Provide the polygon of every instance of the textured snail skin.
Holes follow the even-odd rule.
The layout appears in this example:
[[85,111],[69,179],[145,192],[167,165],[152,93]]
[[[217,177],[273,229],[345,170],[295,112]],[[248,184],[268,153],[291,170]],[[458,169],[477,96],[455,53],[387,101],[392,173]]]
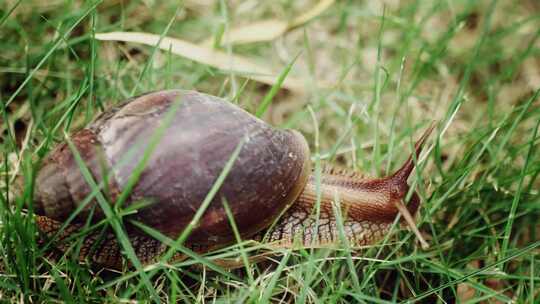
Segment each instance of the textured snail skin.
[[[222,99],[192,91],[171,90],[147,94],[130,100],[118,108],[106,112],[87,128],[75,133],[71,139],[96,181],[107,180],[106,191],[111,202],[115,201],[142,157],[150,139],[175,101],[180,103],[164,133],[124,206],[150,199],[152,204],[139,209],[137,213],[125,216],[123,222],[138,258],[145,264],[155,261],[168,247],[128,224],[130,220],[137,220],[175,240],[191,220],[236,147],[245,136],[249,136],[220,189],[184,245],[200,253],[232,243],[234,235],[222,203],[223,197],[227,200],[242,238],[268,241],[276,247],[318,247],[338,243],[340,234],[335,209],[339,207],[346,239],[354,246],[372,244],[386,234],[398,214],[396,204],[401,202],[408,192],[407,178],[414,167],[412,157],[394,174],[385,178],[370,178],[359,173],[326,165],[319,174],[311,172],[308,147],[304,138],[296,131],[278,130]],[[46,236],[58,238],[58,248],[65,251],[70,244],[62,242],[81,228],[95,202],[91,202],[65,230],[58,233],[64,221],[92,190],[83,177],[67,144],[60,144],[50,155],[39,172],[36,182],[35,199],[36,221],[39,228]],[[88,258],[99,265],[115,268],[122,267],[121,249],[113,233],[89,233],[82,242],[80,259]],[[420,202],[417,194],[413,193],[407,207],[411,214],[415,214]],[[431,129],[417,142],[415,153],[417,157]],[[321,197],[319,218],[315,213],[318,193]],[[97,206],[93,221],[104,217]],[[122,161],[131,153],[132,157],[129,161]]]
[[[299,197],[280,219],[278,223],[267,233],[269,241],[280,247],[321,247],[335,244],[340,242],[340,232],[335,209],[339,207],[342,219],[343,234],[350,246],[362,246],[372,244],[379,240],[388,233],[398,213],[397,204],[401,204],[409,189],[406,181],[409,173],[402,174],[413,166],[412,160],[395,174],[387,178],[378,179],[369,177],[343,169],[336,169],[331,166],[323,167],[320,177],[320,183],[316,181],[315,175],[311,175],[308,183]],[[416,212],[420,202],[418,195],[414,192],[407,207],[411,215]],[[320,210],[318,218],[315,212],[317,201],[317,183],[320,187]]]

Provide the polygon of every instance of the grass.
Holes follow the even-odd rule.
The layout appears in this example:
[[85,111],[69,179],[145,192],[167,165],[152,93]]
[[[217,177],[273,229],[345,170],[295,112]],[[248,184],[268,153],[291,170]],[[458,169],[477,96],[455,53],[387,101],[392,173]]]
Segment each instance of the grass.
[[[540,8],[536,1],[338,1],[316,18],[271,41],[220,47],[223,51],[248,57],[275,68],[278,85],[270,86],[247,80],[240,74],[209,67],[156,48],[128,43],[101,42],[93,39],[96,33],[115,31],[141,31],[198,43],[210,38],[218,47],[232,28],[268,19],[290,20],[314,5],[316,1],[185,1],[181,5],[174,1],[4,1],[0,5],[0,125],[1,137],[0,256],[0,302],[115,302],[150,299],[165,302],[230,302],[385,303],[389,302],[464,303],[535,302],[540,296],[540,227],[540,180],[539,126],[540,122]],[[412,233],[397,226],[383,241],[360,253],[349,248],[316,250],[278,251],[273,257],[276,263],[249,263],[245,258],[264,246],[245,242],[202,256],[187,251],[180,244],[148,229],[148,233],[190,256],[171,265],[162,261],[153,265],[115,272],[101,270],[78,262],[75,253],[57,256],[40,240],[32,216],[33,176],[48,151],[69,133],[86,125],[101,111],[135,94],[169,88],[193,89],[230,99],[276,126],[299,129],[312,147],[314,161],[327,160],[381,177],[399,166],[412,148],[415,139],[432,119],[440,122],[428,152],[410,182],[416,186],[423,202],[416,222],[431,247],[423,251]],[[123,243],[122,210],[111,209],[106,221],[93,230],[111,223]],[[277,89],[290,75],[305,81],[305,94]],[[240,258],[244,267],[231,272],[212,263],[213,259],[226,257]],[[14,198],[15,176],[24,176],[24,193]]]

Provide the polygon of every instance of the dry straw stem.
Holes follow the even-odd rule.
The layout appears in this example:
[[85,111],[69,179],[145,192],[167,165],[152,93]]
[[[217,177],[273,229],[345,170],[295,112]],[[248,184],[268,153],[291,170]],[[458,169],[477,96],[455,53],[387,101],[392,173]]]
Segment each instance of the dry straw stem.
[[[228,53],[195,44],[179,39],[152,34],[139,32],[110,32],[96,34],[95,38],[99,40],[108,41],[120,41],[143,44],[157,47],[161,49],[194,61],[226,71],[238,73],[245,77],[270,85],[274,85],[277,81],[279,72],[273,71],[271,68],[259,63],[256,63],[249,59],[242,56]],[[304,90],[303,81],[288,75],[280,87],[300,93]]]
[[[225,32],[222,43],[228,45],[241,44],[245,44],[257,42],[271,41],[283,35],[287,32],[297,27],[301,26],[310,21],[318,16],[331,6],[336,0],[323,0],[304,13],[290,21],[288,21],[277,19],[271,19],[260,21],[237,27]],[[212,46],[214,38],[213,37],[209,37],[201,44],[208,47]]]

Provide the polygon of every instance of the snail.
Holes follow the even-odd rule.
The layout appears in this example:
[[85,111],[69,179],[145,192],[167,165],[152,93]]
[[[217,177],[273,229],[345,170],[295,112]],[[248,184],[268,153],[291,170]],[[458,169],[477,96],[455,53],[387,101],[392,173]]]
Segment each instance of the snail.
[[[397,207],[409,192],[407,179],[414,167],[413,155],[418,157],[422,147],[433,127],[429,128],[415,145],[415,150],[399,170],[386,178],[372,178],[360,173],[324,164],[318,174],[312,168],[308,143],[298,131],[275,128],[226,100],[194,91],[166,90],[146,94],[130,99],[119,106],[103,113],[92,124],[70,136],[71,146],[66,142],[58,144],[46,158],[36,176],[33,205],[37,226],[45,236],[59,238],[58,249],[67,250],[69,245],[61,242],[83,227],[90,217],[93,223],[106,217],[95,199],[85,200],[94,190],[82,172],[85,167],[113,205],[142,161],[146,163],[122,206],[126,208],[145,202],[136,211],[123,216],[124,228],[139,260],[144,264],[152,263],[168,248],[131,223],[139,222],[173,239],[177,238],[190,223],[234,152],[239,151],[220,187],[183,245],[197,252],[206,252],[235,242],[235,235],[223,201],[228,204],[235,224],[242,239],[265,241],[280,247],[304,246],[316,247],[334,243],[339,240],[340,227],[351,246],[368,245],[380,240],[390,229],[399,212]],[[113,231],[105,230],[86,235],[80,250],[80,258],[107,267],[118,268],[123,266],[122,250]],[[414,215],[421,203],[418,194],[413,191],[406,208]],[[77,208],[79,212],[66,227],[61,227]],[[343,221],[339,225],[335,213],[339,208]],[[148,148],[156,137],[158,141],[149,155]]]

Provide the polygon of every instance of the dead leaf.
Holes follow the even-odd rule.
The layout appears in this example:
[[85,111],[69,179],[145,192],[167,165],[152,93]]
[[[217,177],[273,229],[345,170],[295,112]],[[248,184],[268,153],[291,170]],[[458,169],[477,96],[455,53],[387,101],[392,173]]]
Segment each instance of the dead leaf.
[[[266,66],[239,55],[231,54],[198,45],[179,39],[168,37],[162,37],[160,42],[160,35],[138,32],[112,32],[95,34],[96,39],[104,41],[120,41],[143,44],[151,46],[155,46],[161,49],[186,58],[204,64],[226,71],[238,74],[243,77],[249,78],[267,84],[272,85],[276,83],[279,73]],[[288,75],[282,84],[282,88],[286,88],[297,92],[303,91],[304,87],[303,81]]]
[[[265,41],[270,41],[275,39],[282,35],[288,30],[288,26],[287,22],[275,19],[270,19],[238,27],[224,33],[223,37],[222,44],[244,44]],[[202,45],[207,46],[211,46],[213,43],[213,36],[203,41]]]
[[336,0],[322,0],[309,10],[305,13],[301,15],[296,18],[290,23],[289,28],[293,28],[299,26],[300,26],[306,23],[319,15],[332,5],[335,1]]
[[[269,41],[273,40],[281,36],[287,32],[308,22],[318,16],[332,5],[336,0],[322,0],[306,12],[295,18],[289,22],[277,19],[270,19],[249,24],[237,27],[225,32],[222,39],[221,44],[226,45],[242,44],[258,42]],[[214,38],[210,37],[200,44],[206,46],[212,46]]]

